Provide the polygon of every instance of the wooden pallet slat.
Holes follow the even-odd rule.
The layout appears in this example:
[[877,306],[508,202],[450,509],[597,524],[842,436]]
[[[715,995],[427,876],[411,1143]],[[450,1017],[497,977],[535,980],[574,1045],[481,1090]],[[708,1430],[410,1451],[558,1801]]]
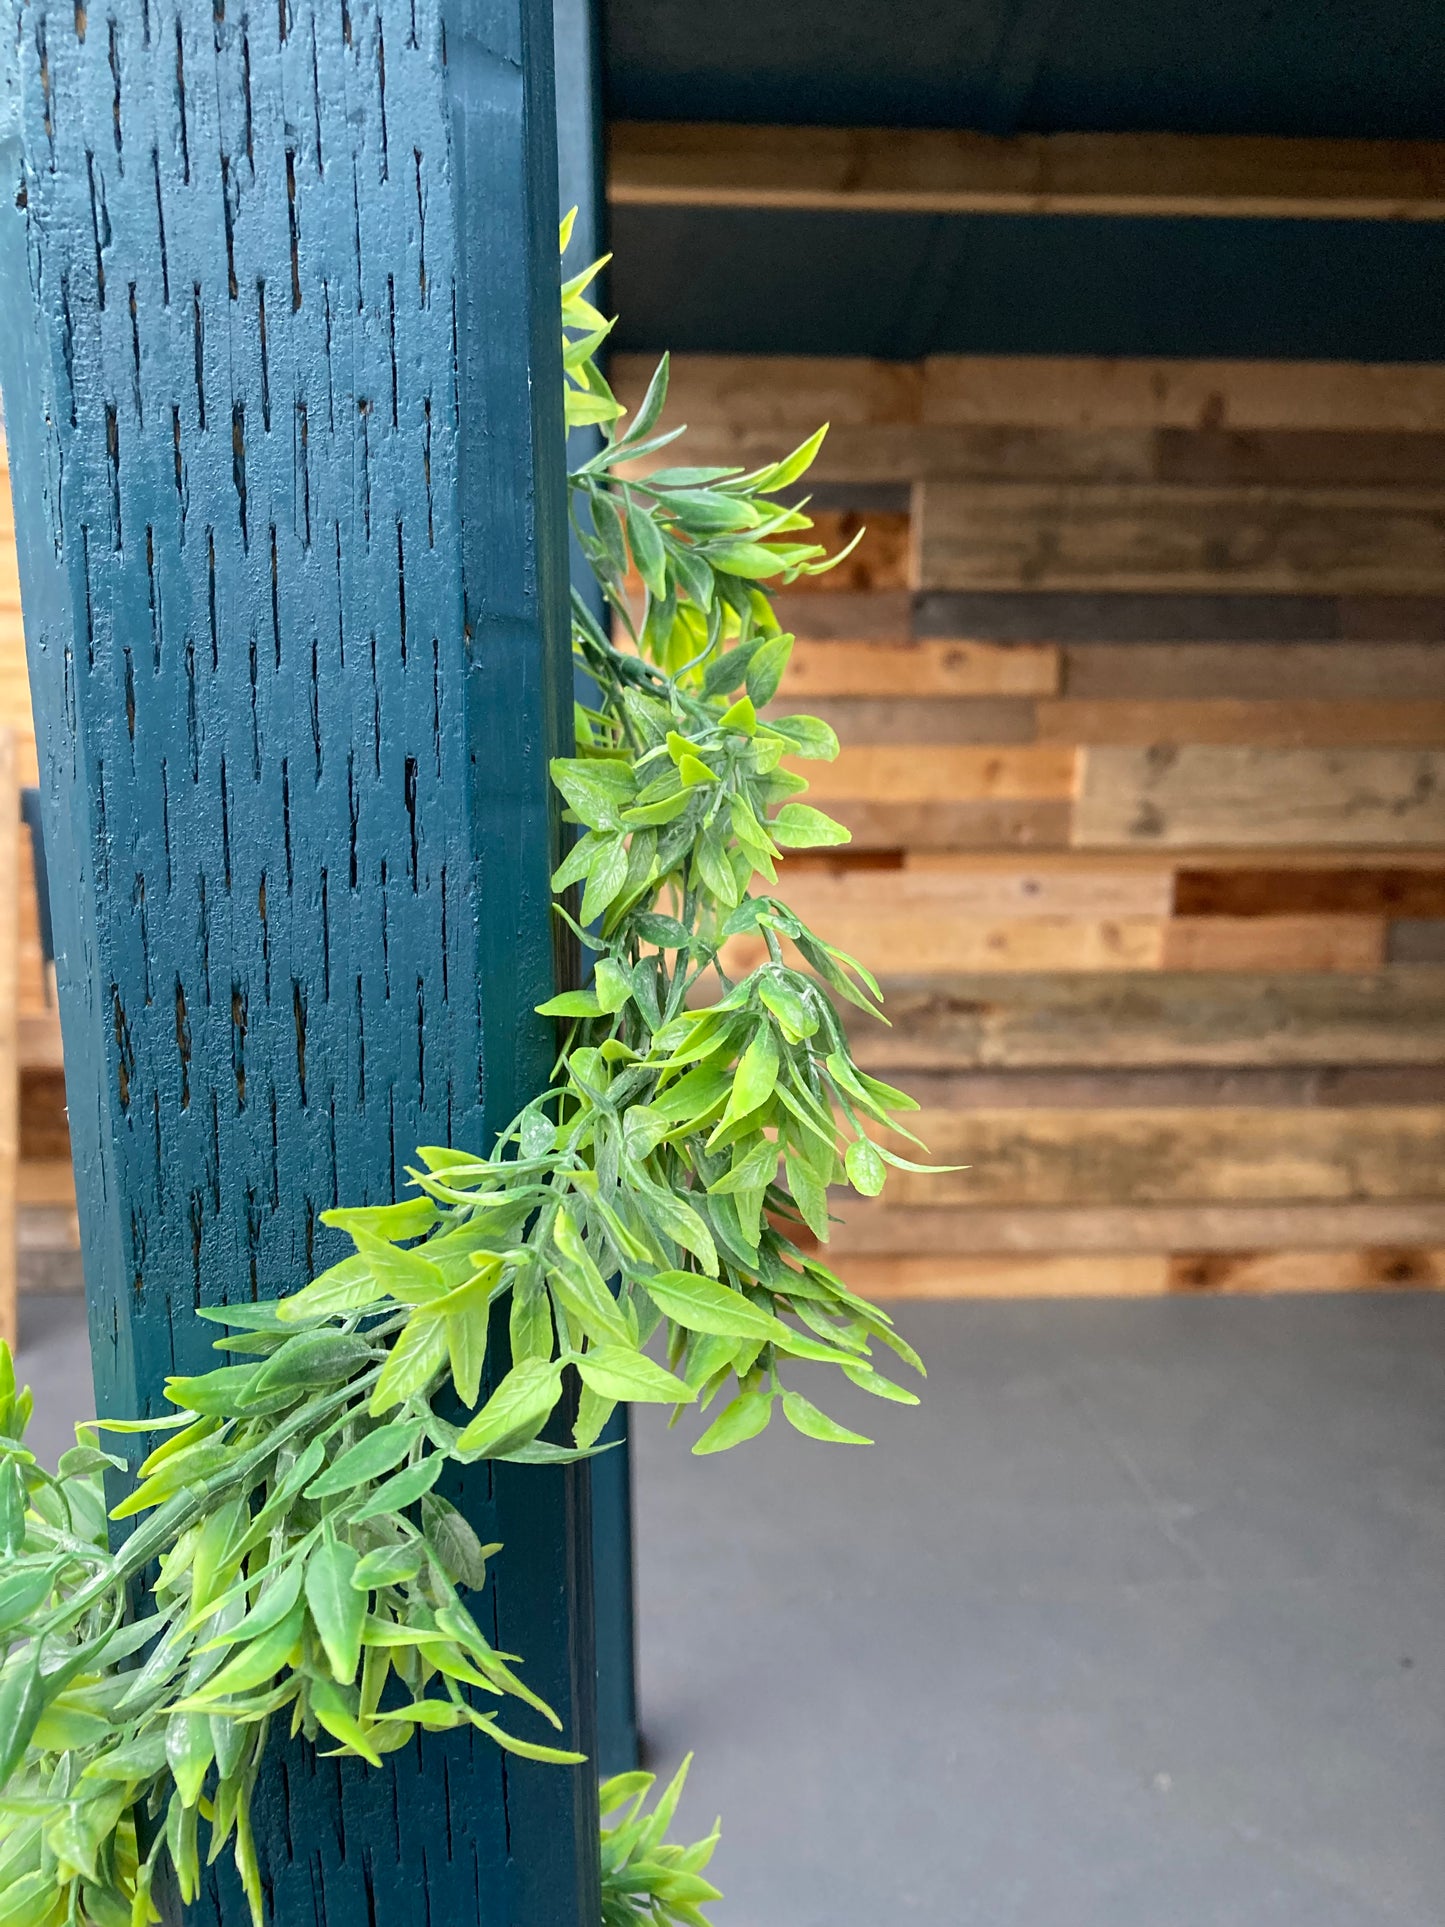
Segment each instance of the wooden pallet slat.
[[926,481],[918,486],[915,587],[925,591],[1048,589],[1140,592],[1240,591],[1435,595],[1445,592],[1445,490],[1230,488],[1177,485],[1055,485]]
[[780,689],[780,699],[793,702],[817,699],[924,698],[1022,698],[1054,695],[1059,687],[1059,652],[1048,645],[995,645],[965,641],[875,642],[801,639],[795,643]]
[[1216,844],[1256,847],[1285,844],[1440,846],[1445,843],[1445,750],[1352,748],[1275,750],[1256,747],[1186,746],[1175,748],[1091,747],[1081,751],[1081,773],[1073,836],[1080,846],[1121,845],[1180,848]]
[[1131,1201],[1143,1203],[1445,1200],[1445,1106],[1394,1106],[1373,1108],[1275,1110],[1263,1107],[1093,1109],[1048,1111],[920,1112],[912,1122],[935,1160],[968,1168],[927,1177],[900,1170],[890,1180],[897,1204],[1075,1204]]
[[1135,700],[1123,697],[1112,700],[1064,699],[1040,701],[1035,706],[1037,737],[1040,742],[1127,746],[1219,744],[1271,748],[1316,747],[1438,747],[1445,743],[1445,700],[1322,700],[1313,698],[1248,700],[1241,697],[1187,700]]
[[1212,1066],[1445,1064],[1445,968],[1399,966],[1368,975],[1318,974],[1191,973],[898,977],[883,980],[891,1028],[845,1013],[855,1052],[866,1067],[907,1082],[908,1071],[948,1068],[1037,1069],[1208,1065]]

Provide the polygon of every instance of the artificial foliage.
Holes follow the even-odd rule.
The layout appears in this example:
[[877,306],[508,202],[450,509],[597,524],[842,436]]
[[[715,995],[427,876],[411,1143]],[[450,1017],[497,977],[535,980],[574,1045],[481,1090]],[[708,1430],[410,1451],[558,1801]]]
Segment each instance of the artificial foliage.
[[[610,325],[586,299],[592,268],[562,289],[568,426],[601,424],[602,447],[569,478],[572,521],[614,615],[610,636],[574,596],[573,646],[596,696],[578,710],[577,751],[551,772],[579,834],[553,879],[558,909],[591,959],[586,984],[544,1004],[562,1042],[554,1076],[486,1152],[424,1146],[402,1202],[327,1213],[354,1251],[289,1297],[207,1309],[223,1364],[166,1385],[174,1416],[90,1425],[51,1477],[22,1444],[29,1403],[0,1347],[0,1927],[146,1927],[162,1873],[191,1899],[207,1862],[230,1851],[258,1924],[263,1903],[249,1805],[267,1743],[285,1732],[378,1767],[417,1733],[471,1725],[528,1758],[578,1759],[513,1733],[506,1706],[519,1700],[558,1724],[467,1608],[497,1554],[434,1488],[448,1462],[552,1463],[592,1452],[616,1404],[646,1401],[709,1415],[694,1452],[725,1450],[781,1419],[814,1440],[864,1443],[788,1382],[795,1360],[824,1364],[881,1398],[916,1401],[878,1368],[882,1352],[919,1367],[911,1348],[819,1259],[832,1184],[879,1192],[908,1098],[856,1067],[834,1000],[877,1011],[878,985],[768,893],[780,850],[842,844],[847,832],[804,802],[796,761],[836,755],[834,732],[816,718],[772,714],[790,651],[762,587],[831,566],[794,494],[822,436],[763,471],[658,466],[667,363],[628,424],[593,359]],[[686,1849],[664,1841],[682,1776],[647,1814],[648,1776],[627,1775],[603,1788],[605,1927],[701,1922],[712,1838]],[[735,982],[725,968],[729,938],[762,937],[768,959]],[[138,1469],[99,1443],[106,1432],[156,1439]]]

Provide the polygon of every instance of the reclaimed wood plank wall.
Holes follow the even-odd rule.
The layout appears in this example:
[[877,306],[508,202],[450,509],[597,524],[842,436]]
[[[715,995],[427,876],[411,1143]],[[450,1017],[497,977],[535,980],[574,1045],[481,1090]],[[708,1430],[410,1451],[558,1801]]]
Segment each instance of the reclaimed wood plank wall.
[[[835,766],[806,769],[819,800],[854,831],[849,850],[789,859],[781,893],[884,978],[893,1027],[853,1026],[861,1059],[916,1093],[934,1155],[969,1168],[941,1179],[895,1178],[884,1203],[847,1205],[834,1247],[860,1288],[887,1296],[1320,1290],[1445,1285],[1445,424],[1445,367],[952,359],[919,365],[694,356],[675,361],[669,419],[690,424],[689,460],[755,464],[832,419],[814,493],[825,537],[869,531],[844,569],[782,599],[798,641],[782,699],[831,721],[847,745]],[[626,356],[616,371],[625,400],[636,400],[649,368]]]

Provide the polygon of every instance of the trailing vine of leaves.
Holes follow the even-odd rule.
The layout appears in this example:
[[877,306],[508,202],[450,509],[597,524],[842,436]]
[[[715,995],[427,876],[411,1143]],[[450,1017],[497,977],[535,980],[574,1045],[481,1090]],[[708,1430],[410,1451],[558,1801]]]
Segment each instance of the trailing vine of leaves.
[[[615,642],[574,596],[573,643],[596,697],[578,710],[577,754],[552,766],[579,835],[553,879],[558,909],[592,958],[589,982],[542,1005],[564,1039],[553,1079],[486,1153],[422,1147],[404,1201],[325,1214],[354,1250],[290,1297],[205,1310],[226,1363],[166,1384],[173,1417],[86,1425],[52,1477],[22,1445],[29,1403],[0,1348],[0,1927],[147,1927],[162,1870],[190,1900],[208,1862],[230,1849],[257,1923],[264,1900],[249,1811],[267,1742],[282,1730],[377,1766],[421,1731],[476,1726],[504,1749],[565,1763],[580,1756],[519,1735],[503,1720],[519,1703],[559,1724],[467,1607],[496,1553],[434,1488],[448,1463],[564,1461],[591,1452],[616,1404],[644,1401],[711,1415],[692,1450],[713,1453],[758,1435],[777,1414],[812,1439],[864,1443],[786,1381],[795,1360],[823,1363],[878,1397],[917,1402],[879,1369],[878,1348],[921,1370],[908,1344],[816,1256],[836,1182],[873,1196],[899,1154],[882,1139],[911,1100],[856,1067],[833,998],[877,1011],[877,983],[769,894],[780,850],[842,844],[847,832],[798,798],[807,786],[788,764],[836,754],[834,733],[816,718],[771,714],[790,650],[760,586],[830,567],[804,510],[786,501],[822,438],[764,470],[637,467],[682,431],[660,432],[667,362],[628,426],[594,359],[610,325],[586,299],[592,268],[562,289],[567,424],[601,423],[603,446],[570,477],[572,522],[614,614]],[[604,1812],[626,1809],[602,1835],[605,1927],[702,1922],[712,1838],[688,1849],[664,1843],[682,1775],[647,1816],[648,1776],[626,1775],[604,1788]],[[723,946],[743,932],[763,938],[768,961],[733,982]],[[139,1467],[99,1444],[103,1432],[158,1439]],[[108,1519],[136,1523],[111,1547],[103,1480],[124,1493]]]

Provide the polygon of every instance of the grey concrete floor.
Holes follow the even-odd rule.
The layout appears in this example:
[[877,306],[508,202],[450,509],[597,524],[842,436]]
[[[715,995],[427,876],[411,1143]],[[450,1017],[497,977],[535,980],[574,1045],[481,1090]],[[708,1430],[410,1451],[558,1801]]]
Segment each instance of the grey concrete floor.
[[[698,1754],[679,1825],[700,1832],[721,1812],[718,1927],[1172,1927],[1440,1927],[1445,1918],[1445,1296],[909,1305],[897,1317],[931,1366],[920,1410],[839,1395],[821,1374],[805,1389],[877,1438],[871,1449],[816,1446],[781,1428],[725,1457],[699,1461],[647,1411],[637,1426],[642,1715],[652,1765],[667,1771],[689,1746]],[[52,1458],[89,1400],[82,1311],[76,1299],[35,1297],[24,1302],[22,1369],[41,1395],[37,1443]]]
[[814,1445],[780,1428],[727,1456],[695,1461],[649,1412],[637,1427],[642,1721],[656,1766],[698,1750],[683,1822],[723,1817],[720,1927],[876,1927],[913,1920],[951,1927],[1437,1927],[1445,1920],[1445,1297],[1376,1296],[1258,1300],[904,1305],[897,1320],[930,1364],[924,1405],[915,1412],[817,1387],[817,1402],[877,1438],[871,1450]]

